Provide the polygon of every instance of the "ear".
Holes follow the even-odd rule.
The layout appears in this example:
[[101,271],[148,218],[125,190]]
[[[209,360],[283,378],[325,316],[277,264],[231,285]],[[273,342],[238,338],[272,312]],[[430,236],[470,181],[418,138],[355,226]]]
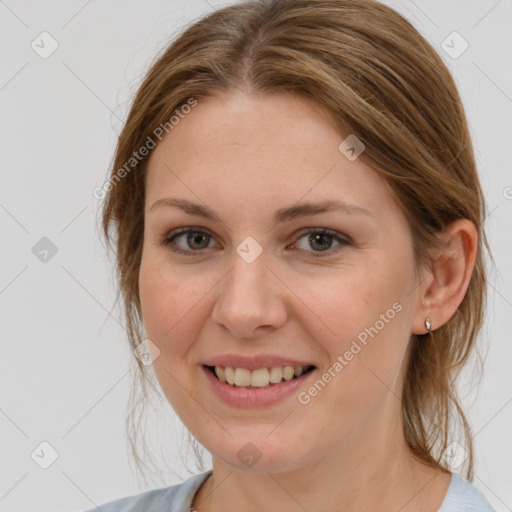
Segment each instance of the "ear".
[[478,237],[475,225],[467,219],[458,219],[449,225],[443,233],[438,236],[444,241],[444,249],[436,252],[432,269],[426,273],[420,288],[420,304],[417,310],[412,327],[414,334],[424,334],[428,332],[425,323],[425,318],[430,317],[432,326],[432,331],[446,323],[455,313],[466,293],[476,261]]

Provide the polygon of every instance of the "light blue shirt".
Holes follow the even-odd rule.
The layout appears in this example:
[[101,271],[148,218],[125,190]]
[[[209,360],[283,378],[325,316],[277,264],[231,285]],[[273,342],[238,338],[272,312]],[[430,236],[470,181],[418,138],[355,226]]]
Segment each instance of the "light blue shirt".
[[[191,505],[195,494],[201,485],[213,471],[212,470],[196,475],[177,485],[148,491],[135,495],[115,500],[86,511],[89,512],[195,512]],[[444,500],[437,512],[495,512],[481,491],[468,481],[452,473],[450,485]]]

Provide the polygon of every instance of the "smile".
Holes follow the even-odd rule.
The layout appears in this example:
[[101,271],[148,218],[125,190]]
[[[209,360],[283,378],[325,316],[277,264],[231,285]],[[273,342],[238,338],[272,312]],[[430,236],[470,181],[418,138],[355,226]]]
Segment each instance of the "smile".
[[306,367],[300,366],[276,366],[269,368],[264,367],[253,370],[245,368],[238,368],[218,366],[209,366],[207,367],[220,381],[236,387],[259,388],[269,387],[273,385],[281,383],[283,381],[290,381],[316,368],[311,365]]
[[243,409],[252,408],[276,406],[300,391],[307,382],[314,378],[317,368],[313,366],[305,366],[297,367],[291,366],[249,369],[245,368],[202,365],[202,370],[209,384],[207,394],[211,390],[216,397],[229,406]]

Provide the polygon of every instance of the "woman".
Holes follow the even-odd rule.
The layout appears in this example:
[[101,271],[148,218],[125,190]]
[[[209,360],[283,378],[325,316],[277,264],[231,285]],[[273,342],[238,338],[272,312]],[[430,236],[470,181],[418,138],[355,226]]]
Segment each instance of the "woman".
[[[138,92],[118,144],[111,178],[104,188],[103,226],[106,239],[115,243],[120,289],[124,299],[129,337],[143,380],[153,368],[163,393],[195,439],[212,454],[213,468],[180,484],[101,505],[102,511],[317,511],[493,511],[484,496],[472,485],[473,455],[471,433],[457,397],[455,379],[473,351],[483,320],[486,286],[483,256],[485,207],[463,107],[451,75],[435,51],[411,25],[392,9],[372,0],[279,0],[246,2],[214,12],[187,29],[152,66]],[[453,436],[453,425],[462,427],[462,436]]]

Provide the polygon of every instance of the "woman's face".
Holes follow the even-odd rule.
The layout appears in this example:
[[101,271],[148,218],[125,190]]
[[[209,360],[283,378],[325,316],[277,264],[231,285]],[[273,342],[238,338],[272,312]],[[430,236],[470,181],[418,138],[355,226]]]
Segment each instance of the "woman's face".
[[[401,433],[400,420],[402,364],[410,335],[420,323],[420,288],[415,274],[411,237],[406,220],[383,179],[351,151],[338,149],[343,139],[306,100],[291,95],[253,96],[239,94],[202,100],[172,130],[152,152],[147,175],[144,241],[139,283],[146,335],[161,351],[152,364],[164,393],[193,436],[216,457],[234,467],[255,471],[285,471],[358,450],[357,457],[371,456],[374,447]],[[302,210],[300,205],[317,205],[330,201],[346,202],[348,209]],[[219,373],[236,379],[235,384],[221,382],[206,366],[240,368]],[[283,367],[302,364],[315,368],[293,380]],[[170,200],[197,204],[183,209],[169,204]],[[174,234],[176,229],[189,228],[190,233]],[[209,218],[199,214],[204,210],[214,213]]]

